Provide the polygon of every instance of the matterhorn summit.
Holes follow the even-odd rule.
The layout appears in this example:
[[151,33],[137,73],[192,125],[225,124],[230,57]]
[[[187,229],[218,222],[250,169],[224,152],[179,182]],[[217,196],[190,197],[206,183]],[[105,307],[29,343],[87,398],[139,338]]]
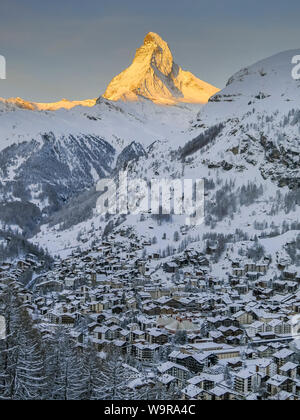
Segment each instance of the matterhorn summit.
[[158,104],[167,105],[172,105],[180,102],[189,103],[198,103],[202,104],[207,103],[210,97],[217,93],[219,89],[207,83],[202,81],[189,72],[183,70],[174,62],[172,54],[168,45],[158,34],[150,32],[144,39],[144,43],[137,51],[134,59],[130,67],[114,78],[107,88],[103,97],[112,101],[136,101],[142,98],[148,99]]

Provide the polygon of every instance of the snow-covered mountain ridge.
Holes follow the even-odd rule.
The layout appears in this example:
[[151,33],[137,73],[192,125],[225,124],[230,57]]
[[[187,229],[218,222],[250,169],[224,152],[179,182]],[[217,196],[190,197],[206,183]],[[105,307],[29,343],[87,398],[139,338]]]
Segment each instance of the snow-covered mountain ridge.
[[131,155],[130,145],[136,143],[145,147],[160,139],[167,140],[179,145],[192,136],[190,129],[190,123],[201,107],[197,105],[179,105],[171,107],[158,106],[147,100],[134,103],[116,102],[101,99],[93,108],[77,107],[70,110],[46,111],[35,111],[17,108],[0,110],[0,202],[4,202],[6,207],[0,216],[0,220],[7,225],[16,225],[23,230],[24,226],[20,218],[18,223],[12,223],[12,218],[6,216],[16,206],[15,202],[29,202],[34,223],[30,223],[31,226],[41,222],[44,215],[48,215],[59,209],[72,197],[92,187],[99,178],[110,175],[119,161]]
[[295,80],[292,76],[292,72],[294,65],[292,62],[293,57],[300,54],[300,50],[290,50],[276,55],[260,61],[239,71],[230,78],[225,88],[219,93],[210,98],[209,102],[201,114],[201,119],[209,118],[209,114],[214,113],[214,120],[221,118],[223,119],[237,117],[251,111],[254,106],[257,112],[265,111],[268,113],[278,110],[282,112],[288,112],[291,108],[299,106],[299,100],[300,80]]
[[30,102],[18,97],[16,98],[10,98],[8,99],[0,98],[0,105],[7,110],[13,110],[17,108],[29,110],[34,111],[56,111],[60,109],[71,109],[78,106],[91,107],[96,104],[96,99],[90,99],[79,101],[71,101],[67,99],[63,99],[57,102],[50,103]]

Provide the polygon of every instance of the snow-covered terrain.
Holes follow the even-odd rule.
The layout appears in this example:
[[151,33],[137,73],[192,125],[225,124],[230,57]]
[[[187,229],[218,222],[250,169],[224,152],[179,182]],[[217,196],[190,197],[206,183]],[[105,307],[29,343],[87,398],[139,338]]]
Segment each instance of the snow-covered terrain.
[[[46,371],[52,398],[60,400],[62,387],[53,380],[53,360],[63,360],[55,366],[63,384],[74,382],[74,393],[64,399],[111,399],[111,382],[115,383],[114,397],[132,399],[205,399],[214,400],[299,399],[299,351],[298,347],[300,263],[300,147],[300,83],[292,78],[292,57],[300,51],[290,51],[262,61],[239,72],[230,79],[226,88],[212,97],[207,105],[179,103],[174,97],[194,99],[183,88],[180,95],[174,87],[183,73],[174,65],[167,45],[151,33],[138,53],[132,67],[113,81],[106,94],[111,100],[100,97],[94,107],[75,107],[69,110],[44,111],[0,103],[0,256],[3,261],[0,272],[3,293],[14,320],[9,349],[19,349],[15,365],[23,367],[31,360],[30,368],[43,379]],[[149,186],[152,180],[205,179],[205,215],[203,224],[194,226],[187,223],[186,214],[152,214],[150,210],[139,214],[109,214],[108,209],[99,214],[96,204],[101,194],[97,181],[109,178],[118,185],[120,171],[127,171],[129,181],[143,180]],[[77,377],[92,379],[98,373],[102,386],[95,386],[93,397],[86,396],[87,381],[79,389]],[[15,300],[34,322],[24,323],[28,317],[19,316],[11,303]],[[128,84],[138,68],[142,78],[128,90]],[[28,333],[32,328],[42,346],[32,345]],[[170,91],[174,106],[162,106]],[[28,381],[32,390],[38,386],[35,379]],[[5,395],[10,395],[12,387],[5,386]],[[6,367],[6,376],[16,379]],[[36,399],[44,392],[42,388],[36,392]],[[145,88],[144,98],[135,101]],[[175,69],[179,72],[177,80],[173,79]],[[72,379],[77,368],[82,371]],[[170,195],[163,190],[163,199]],[[128,198],[138,200],[134,193]],[[40,348],[46,351],[41,357]]]
[[[79,107],[70,110],[46,111],[34,111],[26,109],[3,107],[0,111],[1,130],[0,135],[0,197],[7,204],[25,199],[34,205],[36,210],[48,213],[59,208],[71,197],[93,186],[98,179],[111,173],[114,169],[119,155],[133,142],[140,143],[145,147],[158,140],[167,140],[175,145],[184,144],[187,138],[191,138],[190,125],[202,105],[180,105],[172,107],[158,106],[146,100],[135,103],[113,102],[101,98],[93,108]],[[6,220],[9,225],[17,223]]]
[[97,99],[90,99],[79,101],[72,101],[65,99],[63,99],[57,102],[49,103],[40,103],[27,101],[20,98],[10,98],[8,99],[0,98],[0,104],[7,109],[12,109],[17,108],[31,110],[55,111],[61,109],[71,109],[77,106],[91,107],[95,105]]
[[147,145],[158,139],[169,139],[179,145],[185,142],[186,136],[185,131],[189,129],[190,123],[201,108],[201,105],[183,104],[171,107],[167,106],[157,106],[146,100],[136,103],[113,102],[100,98],[97,105],[91,108],[81,107],[76,107],[71,110],[59,110],[54,112],[46,111],[32,111],[15,107],[8,108],[0,103],[0,120],[1,124],[0,151],[11,145],[32,140],[40,141],[42,135],[51,131],[58,137],[69,135],[77,136],[84,135],[90,135],[99,136],[120,151],[134,140]]
[[[34,226],[43,225],[33,241],[48,249],[51,254],[72,252],[77,246],[88,247],[104,229],[108,221],[96,213],[97,194],[94,187],[98,179],[104,176],[116,176],[119,170],[126,166],[130,178],[142,178],[148,181],[153,178],[205,178],[207,183],[206,198],[206,221],[204,225],[187,230],[184,216],[172,216],[169,223],[158,223],[149,214],[140,221],[140,216],[129,216],[122,221],[122,226],[134,226],[138,233],[154,243],[151,250],[163,250],[169,247],[179,248],[173,239],[175,232],[180,232],[180,242],[187,238],[200,243],[204,235],[214,233],[229,235],[240,228],[251,240],[262,233],[254,225],[264,221],[263,235],[274,234],[285,218],[290,227],[298,221],[299,155],[299,129],[300,119],[299,82],[292,78],[292,56],[299,54],[298,49],[279,54],[240,71],[230,79],[225,89],[215,94],[206,105],[178,103],[172,106],[158,105],[149,100],[129,101],[125,94],[119,96],[125,100],[113,101],[100,97],[94,107],[76,107],[70,110],[36,111],[3,105],[0,112],[1,132],[0,147],[2,194],[5,204],[26,201],[35,208]],[[154,34],[150,34],[134,60],[133,67],[145,63],[147,76],[154,84],[156,78],[152,63],[149,68],[148,57],[158,54],[162,71],[173,65],[173,58],[167,44]],[[134,71],[130,68],[112,82],[121,90],[126,88],[127,79]],[[5,223],[16,226],[19,222],[6,216]],[[104,96],[117,99],[108,93],[111,85]],[[250,200],[245,199],[248,193],[252,196]],[[83,245],[81,236],[86,236]]]
[[191,73],[183,70],[174,62],[173,56],[167,43],[156,33],[151,32],[144,38],[144,43],[137,51],[135,57],[131,66],[113,79],[107,88],[104,97],[110,100],[117,101],[117,100],[136,101],[142,98],[146,98],[157,104],[167,104],[171,105],[182,102],[185,103],[206,103],[210,97],[220,90],[196,77]]

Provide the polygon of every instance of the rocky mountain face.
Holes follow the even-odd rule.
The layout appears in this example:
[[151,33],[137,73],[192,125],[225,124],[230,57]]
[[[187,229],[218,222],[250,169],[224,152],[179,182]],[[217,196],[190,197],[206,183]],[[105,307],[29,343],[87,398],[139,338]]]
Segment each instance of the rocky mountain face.
[[115,170],[117,172],[124,170],[126,170],[129,162],[135,161],[142,157],[146,157],[148,155],[147,154],[144,148],[141,144],[136,142],[132,142],[129,146],[125,147],[125,148],[120,154],[117,159]]
[[132,65],[112,80],[103,96],[107,99],[114,101],[122,100],[125,101],[136,101],[142,98],[146,98],[158,104],[170,105],[182,102],[187,103],[206,103],[210,97],[220,90],[211,85],[200,80],[191,73],[183,70],[175,63],[170,49],[168,45],[158,34],[150,32],[144,39],[144,43],[137,51]]

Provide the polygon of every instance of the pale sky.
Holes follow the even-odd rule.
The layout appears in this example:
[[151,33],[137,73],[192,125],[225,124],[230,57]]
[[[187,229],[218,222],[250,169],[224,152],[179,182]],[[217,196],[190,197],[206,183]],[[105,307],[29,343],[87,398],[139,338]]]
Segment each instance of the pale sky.
[[284,50],[299,48],[300,32],[299,18],[300,14],[300,2],[296,0],[288,0],[284,2],[277,0],[137,0],[54,0],[47,2],[39,0],[1,0],[0,13],[0,54],[7,58],[7,80],[0,80],[0,97],[19,96],[27,100],[40,101],[55,101],[62,98],[75,99],[95,98],[101,95],[112,78],[130,64],[137,48],[141,45],[146,34],[151,31],[156,32],[167,41],[173,53],[176,63],[195,74],[199,78],[220,88],[224,87],[230,76],[240,69],[257,61]]

